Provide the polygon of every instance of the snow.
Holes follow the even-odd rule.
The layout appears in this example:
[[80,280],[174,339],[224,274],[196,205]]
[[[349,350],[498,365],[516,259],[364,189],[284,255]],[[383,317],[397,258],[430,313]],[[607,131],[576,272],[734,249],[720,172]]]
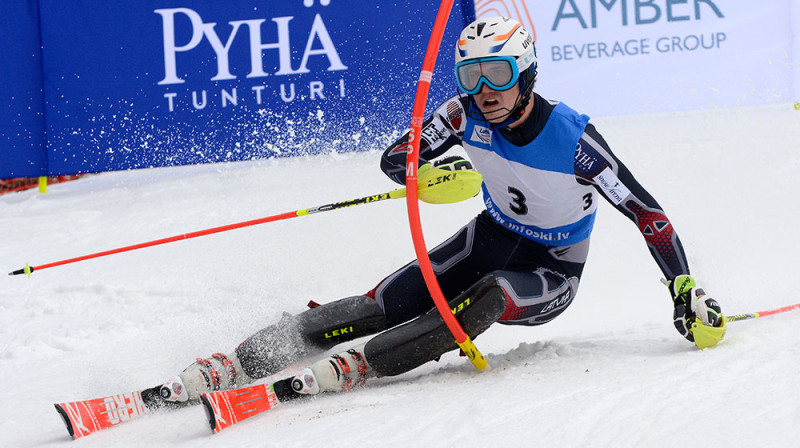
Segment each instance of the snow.
[[[363,292],[414,257],[403,200],[391,200],[277,222],[38,271],[30,277],[0,275],[0,396],[0,446],[192,446],[304,447],[338,445],[396,447],[418,446],[667,447],[796,447],[800,438],[800,311],[729,324],[728,336],[719,346],[701,351],[680,337],[672,326],[670,301],[659,272],[635,226],[606,203],[600,207],[591,253],[576,301],[561,317],[541,328],[494,326],[475,341],[492,367],[480,372],[455,352],[401,376],[372,380],[361,390],[281,407],[212,436],[201,407],[148,417],[71,442],[52,404],[131,391],[161,383],[200,356],[231,350],[244,338],[288,312],[301,313],[310,298],[322,303]],[[767,310],[800,302],[793,283],[797,265],[800,176],[800,111],[784,105],[657,115],[600,118],[593,121],[615,151],[667,211],[687,249],[693,272],[729,315]],[[396,187],[378,170],[378,151],[290,159],[107,173],[53,186],[44,195],[31,191],[0,196],[0,259],[9,271],[169,236],[388,191]],[[454,205],[421,206],[428,247],[445,239],[482,209],[477,198]]]

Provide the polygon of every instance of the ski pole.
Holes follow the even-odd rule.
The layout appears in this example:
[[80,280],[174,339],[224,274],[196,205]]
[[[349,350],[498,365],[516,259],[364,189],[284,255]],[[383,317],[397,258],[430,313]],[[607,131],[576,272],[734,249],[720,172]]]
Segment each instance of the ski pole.
[[776,309],[751,313],[740,314],[731,316],[726,316],[725,318],[726,322],[746,320],[772,315],[785,312],[796,309],[800,309],[800,303],[796,304],[783,307]]
[[690,330],[694,337],[694,343],[699,349],[703,349],[713,347],[723,339],[727,329],[727,322],[751,319],[784,312],[796,309],[800,309],[800,304],[796,304],[772,310],[728,316],[723,317],[723,320],[720,326],[716,327],[707,326],[696,320],[692,323]]
[[367,196],[342,202],[338,202],[310,208],[302,209],[262,218],[208,229],[156,240],[96,253],[36,266],[27,266],[23,268],[9,273],[8,275],[28,274],[29,278],[32,272],[81,261],[154,246],[241,228],[271,222],[328,211],[386,200],[406,197],[406,188],[400,188],[382,194]]

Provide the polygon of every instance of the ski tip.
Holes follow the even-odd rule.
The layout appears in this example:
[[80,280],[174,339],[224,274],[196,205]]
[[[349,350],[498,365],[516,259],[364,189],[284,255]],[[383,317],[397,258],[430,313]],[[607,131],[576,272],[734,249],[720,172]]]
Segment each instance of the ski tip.
[[74,430],[71,422],[66,411],[62,408],[60,404],[54,404],[57,411],[61,417],[66,426],[70,436],[74,441],[75,439]]
[[208,419],[211,430],[215,433],[219,431],[217,428],[215,414],[212,406],[205,394],[202,394],[200,397],[204,410]]

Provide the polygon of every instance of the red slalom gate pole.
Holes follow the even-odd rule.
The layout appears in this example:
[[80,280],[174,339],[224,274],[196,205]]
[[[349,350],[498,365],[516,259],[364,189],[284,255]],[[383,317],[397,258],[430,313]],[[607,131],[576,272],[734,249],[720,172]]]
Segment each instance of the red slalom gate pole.
[[443,0],[440,5],[428,45],[417,88],[408,140],[409,142],[406,166],[406,176],[407,206],[413,243],[422,274],[436,306],[444,321],[459,346],[479,371],[489,364],[462,328],[449,307],[436,278],[428,255],[421,226],[418,201],[417,182],[421,131],[427,99],[438,52],[450,12],[453,4],[453,0]]
[[333,210],[390,199],[396,199],[405,197],[406,193],[405,187],[384,193],[310,208],[302,209],[271,216],[184,234],[119,248],[50,263],[32,267],[28,265],[24,268],[8,273],[14,275],[26,274],[30,276],[32,272],[81,261],[159,245],[198,237],[256,225],[271,222]]

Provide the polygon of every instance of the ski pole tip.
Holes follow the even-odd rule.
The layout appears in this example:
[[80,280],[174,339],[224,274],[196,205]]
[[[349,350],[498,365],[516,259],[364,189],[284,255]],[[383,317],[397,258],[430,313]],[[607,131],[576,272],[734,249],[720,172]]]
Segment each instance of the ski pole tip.
[[15,271],[13,271],[8,274],[9,276],[25,274],[30,278],[31,274],[34,270],[34,268],[26,264],[27,265],[23,268]]

